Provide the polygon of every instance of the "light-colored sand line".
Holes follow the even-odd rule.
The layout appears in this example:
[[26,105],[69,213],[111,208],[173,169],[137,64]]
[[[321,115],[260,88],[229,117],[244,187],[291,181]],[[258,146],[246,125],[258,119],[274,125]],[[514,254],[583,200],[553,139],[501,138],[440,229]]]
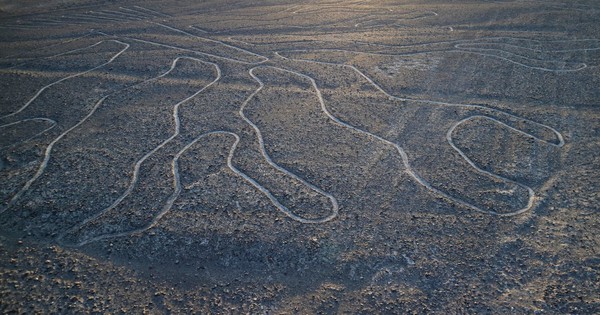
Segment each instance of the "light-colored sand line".
[[17,25],[10,24],[6,25],[0,25],[0,28],[6,29],[21,30],[33,30],[37,29],[37,27],[24,25]]
[[22,143],[25,143],[37,137],[54,128],[57,124],[57,122],[51,119],[42,117],[37,117],[39,118],[29,118],[2,125],[0,125],[0,129],[5,128],[29,121],[44,121],[50,123],[49,127],[43,130],[28,138],[15,143],[9,145],[1,146],[0,149],[4,149],[9,148]]
[[201,28],[194,25],[190,25],[192,26],[188,26],[193,29],[201,32],[207,34],[211,33],[210,32],[206,30]]
[[125,22],[135,20],[144,20],[137,17],[134,17],[126,15],[116,13],[112,13],[104,11],[91,11],[88,13],[92,16],[97,17],[104,17],[114,19]]
[[[547,41],[532,40],[524,38],[509,37],[487,37],[478,39],[459,40],[445,41],[429,42],[407,45],[393,45],[360,41],[353,41],[353,43],[368,46],[374,46],[399,49],[420,48],[426,48],[432,46],[436,46],[449,45],[449,47],[441,47],[437,49],[430,49],[418,52],[390,53],[353,51],[356,53],[386,55],[384,56],[408,56],[420,54],[425,54],[433,52],[458,52],[454,48],[458,49],[458,51],[482,55],[487,55],[476,51],[477,47],[468,47],[471,45],[498,45],[530,51],[536,53],[554,53],[583,52],[600,50],[600,40],[594,39],[567,40]],[[591,42],[596,43],[598,47],[588,48],[558,49],[538,49],[499,42],[494,42],[499,40],[532,41],[539,45],[557,43],[568,43]],[[275,45],[285,43],[308,43],[308,41],[295,41],[257,44],[230,37],[228,37],[229,40],[251,46],[264,46]],[[539,70],[560,71],[577,71],[583,69],[588,66],[583,63],[577,63],[578,67],[574,69],[561,70],[538,67]],[[540,62],[559,62],[554,60],[550,61],[544,61],[540,59],[535,59],[505,51],[498,49],[500,51],[508,54],[512,54],[520,58],[525,58],[529,60]],[[318,42],[331,43],[331,41],[314,40],[309,42]],[[487,54],[499,58],[503,57],[493,54]],[[291,52],[300,50],[286,50]],[[320,49],[325,51],[328,49]],[[516,62],[512,59],[511,62]]]
[[[94,33],[90,32],[86,34],[78,37],[69,39],[61,42],[37,48],[33,50],[30,50],[29,53],[36,51],[41,51],[41,50],[49,48],[66,44],[75,41],[91,36]],[[16,53],[11,55],[3,57],[0,60],[2,60],[12,58],[19,55],[21,55],[24,53]],[[49,57],[40,57],[26,58],[29,59],[46,58],[53,57],[51,56],[47,56]],[[57,56],[58,55],[53,55],[53,56]],[[16,59],[20,59],[22,58],[18,58]],[[66,53],[61,53],[64,54]]]
[[[461,39],[446,41],[425,42],[406,45],[399,45],[385,44],[369,42],[357,41],[357,43],[373,46],[378,46],[388,48],[395,48],[400,49],[404,48],[423,47],[448,44],[455,48],[460,49],[464,46],[482,44],[494,44],[528,50],[540,53],[551,52],[572,52],[594,50],[600,49],[600,40],[591,38],[585,39],[559,40],[538,40],[526,38],[503,36],[496,36],[492,37],[485,37],[474,39]],[[524,46],[499,42],[503,40],[522,42],[530,42],[538,45],[557,44],[565,44],[587,42],[591,42],[595,43],[597,47],[591,48],[574,48],[565,50],[563,49],[552,49],[554,48],[541,49],[529,48]]]
[[260,43],[253,43],[242,40],[237,39],[230,36],[226,38],[230,41],[231,41],[243,44],[243,45],[259,47],[271,46],[276,45],[291,44],[302,43],[306,44],[317,43],[328,43],[330,44],[336,42],[335,40],[325,41],[327,40],[292,40],[276,42]]
[[562,147],[565,143],[562,134],[552,127],[534,121],[492,108],[479,105],[453,103],[430,100],[415,99],[395,96],[389,93],[372,79],[357,68],[351,65],[301,59],[288,58],[283,56],[276,52],[276,55],[280,56],[281,58],[304,62],[328,65],[348,68],[355,72],[369,82],[374,87],[389,98],[400,101],[406,101],[452,107],[459,107],[484,111],[491,111],[495,113],[517,121],[523,121],[550,131],[556,136],[558,143],[553,143],[522,131],[505,124],[512,130],[541,142],[558,147]]
[[[478,166],[459,148],[455,144],[452,138],[452,135],[455,129],[460,125],[466,122],[477,118],[490,120],[504,127],[525,135],[527,134],[508,125],[496,119],[487,116],[479,115],[474,115],[461,120],[452,125],[451,128],[447,131],[446,136],[447,141],[450,145],[468,164],[479,172],[489,176],[524,188],[528,191],[529,197],[527,206],[519,210],[510,213],[510,215],[517,215],[523,213],[532,209],[536,200],[535,192],[528,186],[518,182],[482,169]],[[506,216],[506,213],[502,214]]]
[[35,25],[48,26],[55,26],[64,25],[64,22],[62,22],[58,20],[46,18],[39,18],[32,20],[30,25],[37,26]]
[[253,128],[257,136],[259,143],[259,148],[261,153],[269,165],[290,177],[293,178],[317,193],[328,198],[332,206],[331,214],[326,217],[319,219],[309,219],[303,218],[295,214],[281,203],[266,190],[261,190],[282,213],[294,220],[303,223],[325,223],[337,217],[339,210],[339,206],[336,198],[332,195],[326,192],[301,178],[297,175],[285,169],[274,162],[272,160],[266,150],[262,134],[259,128],[249,119],[245,115],[244,111],[248,103],[264,88],[264,84],[253,72],[255,68],[251,68],[248,73],[259,83],[259,88],[250,95],[242,104],[238,112],[241,118]]
[[253,52],[247,50],[236,46],[231,45],[221,41],[208,38],[199,36],[164,24],[160,23],[153,22],[153,24],[160,26],[185,35],[203,40],[219,44],[250,55],[260,58],[262,61],[255,63],[257,64],[265,62],[269,60],[269,58]]
[[[0,208],[0,214],[4,213],[8,209],[14,205],[18,200],[44,172],[47,166],[54,145],[69,133],[81,125],[90,117],[91,117],[98,107],[108,96],[105,96],[96,103],[87,115],[76,124],[62,133],[51,142],[46,148],[43,160],[34,176],[12,197],[4,208]],[[111,63],[122,54],[129,49],[130,45],[121,41],[113,40],[107,40],[124,45],[124,48],[114,55],[106,62],[101,65],[80,73],[80,75],[91,72],[92,71],[98,69]],[[12,116],[12,114],[3,117]],[[38,92],[37,96],[42,92]],[[28,105],[32,102],[28,102]],[[23,107],[19,112],[23,110]]]
[[[466,158],[467,163],[483,173],[499,180],[515,184],[521,187],[526,188],[529,194],[528,202],[526,206],[515,211],[507,212],[501,212],[485,210],[478,207],[465,201],[452,196],[435,188],[414,171],[410,165],[408,157],[402,147],[395,143],[381,137],[377,135],[353,126],[340,120],[329,112],[326,106],[321,92],[316,83],[315,79],[307,75],[290,70],[275,68],[308,79],[311,83],[316,92],[323,111],[329,118],[340,125],[378,140],[395,148],[401,157],[407,173],[418,183],[435,194],[449,200],[479,212],[504,217],[514,216],[531,210],[535,205],[536,196],[533,190],[528,186],[492,173],[483,170],[475,165],[470,159]],[[479,115],[496,122],[512,130],[537,140],[554,146],[561,147],[564,145],[564,140],[561,134],[553,128],[526,119],[478,105],[456,104],[432,101],[415,100],[403,98],[399,98],[391,95],[384,90],[371,79],[354,67],[349,65],[337,64],[330,63],[333,65],[351,68],[389,98],[404,101],[410,101],[447,106],[454,106],[498,112],[508,117],[520,119],[536,125],[544,127],[554,132],[559,140],[558,144],[552,143],[517,129],[503,122],[492,117]],[[450,138],[449,143],[464,159],[466,156],[460,149],[456,147]],[[466,120],[462,120],[457,123],[448,131],[447,136],[451,138],[452,131]]]
[[[86,25],[90,24],[90,21],[84,19],[72,17],[70,16],[64,16],[66,17],[61,17],[61,21],[63,26],[68,25]],[[96,23],[98,22],[94,22],[92,23]]]
[[[438,16],[438,13],[434,11],[410,11],[408,12],[403,12],[399,14],[399,17],[395,16],[393,18],[397,21],[407,21],[418,20],[434,16]],[[377,18],[373,18],[368,20],[361,22],[355,24],[354,27],[360,27],[368,29],[369,28],[383,27],[396,26],[401,26],[403,25],[393,23],[393,24],[389,23],[379,24],[374,25],[362,26],[364,24],[371,22],[378,22]],[[405,17],[407,18],[400,17],[406,15],[411,14],[422,14],[414,17]],[[377,17],[382,16],[382,14],[372,14],[367,17]]]
[[104,17],[98,16],[94,16],[87,14],[74,14],[69,17],[71,17],[77,19],[90,21],[91,22],[97,23],[116,22],[123,23],[124,21],[119,19]]
[[151,14],[147,12],[139,11],[131,9],[132,8],[119,7],[120,10],[124,11],[131,12],[132,15],[137,16],[144,19],[151,19],[159,17],[153,14]]
[[[341,1],[333,3],[325,4],[318,4],[316,9],[314,5],[298,5],[295,7],[302,6],[301,8],[291,13],[295,14],[300,13],[307,13],[322,12],[326,10],[330,10],[327,12],[333,12],[350,13],[355,12],[360,13],[360,12],[376,10],[385,11],[390,11],[389,9],[383,8],[376,8],[368,3],[370,1]],[[348,9],[352,6],[363,4],[363,3],[369,5],[368,9],[362,10],[352,9]]]
[[[353,21],[366,18],[372,16],[378,16],[375,14],[363,14],[365,15],[338,20],[331,21],[318,24],[308,25],[303,25],[275,24],[265,24],[249,26],[243,26],[210,32],[214,34],[226,33],[235,31],[252,30],[259,30],[264,31],[265,27],[282,28],[293,28],[297,29],[306,30],[322,28],[328,26],[333,26],[337,24],[350,23],[350,24],[344,27],[351,27],[353,22]],[[257,22],[267,22],[272,20],[255,20],[242,19],[246,22],[250,21]],[[271,19],[274,21],[278,21],[281,19]],[[219,20],[218,22],[223,22],[225,21]],[[229,19],[232,20],[239,20],[237,19]]]
[[528,60],[533,62],[548,63],[554,63],[561,62],[554,60],[548,61],[537,59],[529,58],[529,57],[499,49],[481,48],[468,48],[458,45],[461,47],[456,47],[463,51],[472,53],[476,53],[485,56],[494,56],[501,59],[505,58],[505,60],[510,61],[516,64],[538,70],[549,71],[568,72],[581,70],[587,67],[587,64],[583,63],[571,63],[573,69],[553,69],[542,67],[538,67],[526,65],[522,63],[515,61],[509,57],[505,57],[501,56],[502,54],[510,56],[516,59],[523,59]]
[[103,35],[112,37],[121,38],[128,40],[144,43],[156,46],[168,48],[172,49],[200,55],[221,60],[224,60],[236,63],[248,65],[252,65],[264,63],[264,61],[257,63],[253,63],[216,55],[208,53],[171,45],[156,42],[127,36],[112,35],[104,32],[97,32]]
[[[88,223],[96,219],[105,212],[104,211],[86,220],[65,232],[58,237],[57,240],[61,245],[76,247],[80,247],[90,243],[106,239],[130,236],[134,234],[142,233],[155,226],[165,214],[169,211],[180,194],[182,189],[180,181],[179,169],[178,162],[180,157],[192,146],[205,137],[216,134],[231,134],[235,136],[236,141],[229,152],[233,152],[239,141],[239,137],[235,134],[224,131],[217,131],[203,134],[198,137],[188,144],[174,156],[171,164],[172,166],[171,170],[174,177],[173,179],[175,188],[173,192],[159,213],[155,216],[151,222],[144,227],[123,232],[104,234],[99,235],[88,239],[82,240],[74,244],[65,243],[64,240],[67,234],[76,232]],[[237,171],[230,166],[228,160],[228,166],[235,172]]]
[[137,8],[141,10],[149,12],[154,14],[158,16],[156,17],[168,17],[166,18],[172,17],[171,15],[160,12],[143,7],[135,5],[133,7]]
[[[543,67],[532,66],[513,60],[509,58],[493,54],[480,52],[472,50],[456,49],[441,49],[440,52],[453,52],[469,54],[474,54],[482,56],[494,58],[506,61],[526,68],[548,72],[573,72],[582,70],[588,67],[586,63],[577,63],[578,68],[570,69],[555,69]],[[431,53],[433,51],[427,51],[395,54],[389,53],[369,52],[365,52],[341,49],[316,49],[314,50],[289,50],[284,52],[301,52],[305,53],[334,52],[369,55],[374,56],[407,56]],[[535,62],[557,62],[555,61],[547,61],[529,58],[506,51],[496,50],[510,55]]]
[[127,12],[121,9],[117,11],[113,10],[105,10],[99,11],[106,14],[109,14],[122,17],[126,19],[141,20],[146,20],[149,18],[147,17],[138,15]]
[[[29,63],[30,62],[34,60],[49,59],[66,55],[78,52],[89,48],[94,45],[89,45],[89,46],[78,48],[48,56],[37,57],[23,58],[19,58],[16,60],[25,60],[22,62],[17,64],[3,69],[4,70],[17,70],[18,72],[18,68]],[[42,47],[42,48],[38,50],[41,50],[48,47],[43,47]],[[87,35],[88,36],[92,35],[92,33],[91,33]],[[100,41],[95,44],[98,44],[102,41]],[[82,36],[81,38],[86,37],[87,36]],[[4,117],[0,117],[1,120]],[[49,47],[55,45],[50,45]],[[109,40],[105,40],[103,41],[107,41]]]
[[491,42],[476,42],[470,43],[458,44],[454,46],[455,48],[468,50],[469,49],[480,49],[484,50],[486,48],[477,47],[477,45],[487,44],[488,45],[496,45],[510,47],[525,50],[531,51],[537,53],[557,53],[570,52],[593,51],[600,50],[600,41],[594,40],[598,43],[598,47],[590,48],[584,48],[562,49],[544,49],[530,48],[522,46],[511,44]]
[[[261,85],[242,105],[239,112],[240,116],[254,128],[257,134],[261,148],[261,153],[266,160],[270,165],[288,175],[298,180],[316,192],[326,196],[331,200],[333,207],[333,213],[327,217],[322,219],[307,219],[297,216],[275,198],[270,191],[262,186],[258,182],[239,170],[234,166],[232,161],[235,151],[240,140],[239,136],[234,133],[226,131],[215,131],[203,134],[187,145],[176,154],[172,162],[172,173],[174,177],[174,181],[175,191],[169,198],[159,214],[147,225],[142,228],[124,232],[100,235],[77,243],[72,245],[78,247],[93,242],[105,239],[128,236],[134,234],[143,232],[155,226],[162,217],[170,210],[181,191],[180,177],[178,167],[178,159],[184,153],[193,145],[201,139],[209,135],[222,134],[227,134],[232,136],[236,139],[230,150],[227,160],[228,167],[235,173],[244,179],[266,196],[277,209],[287,216],[301,223],[323,223],[331,220],[337,216],[339,207],[336,198],[303,180],[296,175],[280,167],[271,160],[264,147],[265,146],[259,128],[246,118],[243,112],[245,106],[264,86],[261,81],[251,73],[251,74]],[[67,234],[73,233],[81,229],[89,223],[99,218],[104,214],[118,206],[127,196],[131,194],[139,178],[139,173],[142,163],[153,154],[180,134],[180,124],[178,110],[178,106],[195,96],[217,82],[221,77],[220,69],[217,64],[208,63],[214,65],[218,72],[218,76],[215,80],[198,92],[185,100],[175,105],[173,115],[176,125],[175,132],[173,135],[136,162],[134,168],[133,177],[127,190],[112,205],[70,229],[59,237],[59,242],[65,243],[63,241]],[[189,57],[181,57],[176,59],[186,58],[201,61],[201,60]],[[172,70],[176,62],[175,60],[170,71]]]
[[[373,10],[361,10],[357,11],[339,10],[327,12],[331,14],[344,13],[356,13],[361,15],[351,17],[351,18],[313,25],[302,26],[285,24],[272,24],[252,26],[246,26],[219,31],[215,33],[227,32],[236,30],[251,29],[255,29],[259,27],[270,26],[288,27],[295,28],[312,29],[329,25],[332,25],[344,23],[352,23],[352,21],[369,19],[369,20],[357,23],[353,23],[354,27],[358,27],[362,24],[377,20],[378,17],[391,18],[395,18],[400,21],[405,20],[416,20],[439,15],[434,11],[417,11],[419,10],[402,12],[392,16],[389,9],[381,12],[373,12]],[[240,18],[236,14],[236,18],[222,19],[207,22],[217,22],[222,23],[239,21],[250,22],[270,22],[283,20],[281,17],[276,17],[265,19],[256,19]],[[303,12],[296,11],[291,13],[298,14],[296,17],[301,16],[308,15],[315,10]],[[422,14],[414,17],[401,17],[412,14]],[[385,25],[375,25],[377,26],[364,27],[367,28],[377,27]],[[318,11],[323,12],[322,7]],[[391,25],[396,26],[396,24],[392,24]],[[286,10],[280,12],[286,12]]]
[[[102,240],[121,237],[125,237],[142,233],[156,226],[165,214],[169,212],[180,194],[182,189],[179,171],[179,167],[178,163],[181,156],[200,140],[208,136],[217,135],[226,135],[233,136],[235,141],[230,148],[227,158],[227,167],[237,175],[241,177],[265,195],[279,210],[286,209],[270,192],[253,179],[246,174],[242,172],[234,166],[232,160],[238,145],[240,141],[240,137],[236,134],[228,131],[219,130],[202,134],[182,148],[174,157],[171,163],[171,170],[173,175],[174,191],[160,211],[149,224],[141,228],[123,232],[104,234],[87,239],[82,240],[74,244],[66,243],[64,240],[67,234],[74,233],[83,228],[86,224],[99,217],[98,215],[88,219],[65,232],[58,237],[57,241],[63,245],[67,246],[80,247],[90,243]],[[291,212],[282,212],[289,216]],[[239,209],[239,202],[235,202]],[[310,223],[319,223],[317,222],[307,222]]]
[[180,134],[180,129],[181,125],[179,115],[179,107],[190,100],[197,96],[216,83],[221,79],[222,75],[220,67],[216,64],[191,57],[179,57],[174,59],[169,70],[158,76],[141,83],[145,83],[156,80],[165,76],[172,72],[175,68],[178,62],[183,59],[191,60],[213,66],[217,74],[216,78],[208,84],[203,87],[190,96],[173,105],[172,117],[175,124],[174,131],[169,138],[168,138],[147,153],[136,162],[134,166],[132,178],[126,191],[108,207],[85,220],[77,226],[66,232],[68,233],[77,229],[98,218],[107,212],[112,210],[121,204],[121,202],[131,194],[137,185],[139,178],[139,174],[142,164],[155,153],[168,144]]
[[27,101],[23,106],[14,112],[0,117],[2,119],[16,115],[26,109],[33,102],[45,91],[49,88],[64,81],[81,76],[105,66],[113,61],[126,50],[129,48],[129,44],[127,44],[117,40],[103,40],[96,43],[86,47],[73,50],[55,55],[46,58],[51,58],[71,53],[80,51],[94,47],[106,42],[113,42],[125,45],[125,49],[121,50],[121,51],[112,57],[106,62],[82,72],[80,72],[64,77],[45,86],[39,89],[34,96]]

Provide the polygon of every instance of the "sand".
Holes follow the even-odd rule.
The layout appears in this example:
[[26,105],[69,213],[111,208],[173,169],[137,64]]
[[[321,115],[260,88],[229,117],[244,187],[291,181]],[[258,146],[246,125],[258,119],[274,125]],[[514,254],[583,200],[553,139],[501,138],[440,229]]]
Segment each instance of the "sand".
[[600,91],[599,6],[593,1],[321,1],[0,1],[0,311],[6,313],[166,313],[263,314],[490,313],[588,314],[600,312],[600,192]]

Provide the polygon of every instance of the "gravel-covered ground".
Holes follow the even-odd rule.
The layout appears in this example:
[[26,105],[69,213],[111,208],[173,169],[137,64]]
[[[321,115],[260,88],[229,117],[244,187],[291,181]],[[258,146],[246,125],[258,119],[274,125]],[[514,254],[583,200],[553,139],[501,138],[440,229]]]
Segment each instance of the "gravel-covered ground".
[[370,314],[440,313],[600,314],[600,109],[600,5],[594,1],[368,1],[91,1],[0,1],[0,313],[124,313],[278,314],[347,313]]

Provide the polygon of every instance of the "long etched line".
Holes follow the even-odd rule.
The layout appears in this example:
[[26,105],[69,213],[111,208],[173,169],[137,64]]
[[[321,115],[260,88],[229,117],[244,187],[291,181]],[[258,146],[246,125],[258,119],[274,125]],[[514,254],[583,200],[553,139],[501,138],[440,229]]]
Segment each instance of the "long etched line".
[[3,149],[12,147],[18,144],[25,143],[38,136],[43,134],[48,131],[54,128],[57,124],[57,122],[51,119],[42,117],[37,117],[39,118],[33,118],[25,119],[10,123],[2,125],[0,125],[0,129],[8,127],[29,121],[42,121],[49,122],[50,126],[47,128],[26,139],[20,141],[15,143],[3,146],[0,147],[0,149]]
[[16,30],[32,30],[37,29],[36,27],[23,25],[0,25],[0,28]]
[[[73,38],[53,44],[37,48],[33,50],[29,51],[30,52],[34,51],[38,51],[56,46],[65,44],[82,39],[92,35],[92,33],[91,32],[84,35],[74,38]],[[2,60],[14,57],[20,55],[24,54],[20,52],[10,55],[1,58]],[[30,59],[36,59],[34,58],[27,58]],[[41,57],[44,58],[49,58],[47,57]],[[22,58],[17,58],[20,59]]]
[[[4,208],[0,209],[0,215],[4,212],[16,203],[16,202],[31,186],[38,178],[42,175],[46,168],[54,145],[70,132],[78,127],[86,121],[90,117],[91,117],[98,107],[108,96],[105,96],[97,102],[89,113],[81,120],[76,124],[61,134],[50,143],[46,148],[43,160],[37,171],[34,175],[21,189],[18,193],[13,196]],[[94,70],[111,63],[122,54],[129,49],[130,45],[116,40],[110,40],[126,46],[111,58],[105,63],[100,66],[94,68],[82,73],[87,73]]]
[[108,14],[116,16],[118,16],[129,19],[140,20],[145,20],[148,18],[146,17],[140,17],[142,16],[132,14],[127,12],[110,10],[103,10],[98,12],[102,12],[108,15]]
[[[200,140],[208,136],[221,134],[233,136],[235,140],[230,149],[227,158],[227,166],[236,174],[241,177],[265,195],[273,204],[282,209],[286,209],[270,192],[253,179],[246,174],[242,172],[234,166],[232,160],[238,145],[240,141],[240,137],[236,134],[228,131],[219,130],[202,134],[189,143],[176,154],[171,162],[174,186],[174,191],[160,211],[153,219],[150,223],[143,227],[128,231],[109,234],[105,234],[84,240],[69,246],[79,247],[94,242],[106,239],[129,236],[135,234],[143,233],[157,225],[164,215],[170,211],[174,203],[179,196],[182,189],[178,163],[180,158],[186,151]],[[79,230],[88,223],[100,216],[95,216],[77,225],[58,237],[58,241],[65,245],[70,245],[63,242],[64,237],[68,234]],[[302,222],[305,223],[319,223],[317,222]]]
[[512,119],[524,121],[549,130],[554,133],[558,140],[558,143],[553,143],[543,139],[539,138],[534,135],[526,133],[513,127],[508,126],[511,130],[532,138],[544,143],[558,147],[562,147],[565,143],[562,134],[552,127],[536,122],[526,118],[516,116],[506,112],[479,105],[450,103],[439,101],[415,99],[395,96],[389,93],[373,80],[357,68],[351,65],[333,63],[327,62],[288,58],[283,56],[276,52],[275,54],[284,59],[292,60],[311,63],[330,65],[349,68],[368,81],[371,85],[391,99],[401,101],[406,101],[452,107],[458,107],[481,110],[484,111],[493,111],[506,116]]
[[[417,13],[422,15],[419,16],[402,18],[404,17],[394,17],[399,21],[408,21],[422,19],[434,16],[439,16],[435,11],[411,11],[399,14],[402,16]],[[374,25],[361,26],[364,28],[374,28],[384,26],[402,26],[398,24],[376,24]],[[377,18],[373,18],[371,19],[357,23],[353,26],[357,27],[370,22],[378,22]],[[381,16],[384,14],[371,14],[367,17],[376,17]],[[388,15],[383,15],[386,16]]]
[[130,37],[115,35],[111,35],[107,33],[101,32],[99,31],[98,33],[106,36],[110,36],[127,39],[128,40],[144,43],[156,46],[168,48],[187,52],[205,56],[217,59],[248,65],[254,65],[263,63],[264,61],[258,63],[254,63],[233,59],[204,52],[202,52],[186,48],[174,46],[146,40]]
[[100,23],[100,22],[104,23],[108,21],[113,22],[119,22],[119,23],[123,22],[122,20],[111,18],[106,17],[94,16],[83,14],[73,14],[72,17],[76,19],[85,20],[87,20],[91,22]]
[[59,54],[54,56],[58,56],[94,47],[101,44],[105,42],[114,42],[120,44],[125,45],[125,48],[118,53],[112,57],[106,62],[85,71],[70,75],[66,77],[62,78],[47,85],[38,90],[34,96],[21,107],[21,108],[14,112],[0,117],[2,119],[13,116],[21,112],[27,108],[33,102],[46,90],[51,87],[64,81],[70,79],[83,75],[96,70],[110,63],[128,49],[130,45],[117,40],[104,40],[89,46],[68,52]]
[[52,19],[36,19],[30,22],[33,23],[30,25],[35,25],[35,26],[39,25],[46,26],[50,25],[52,26],[56,26],[64,24],[60,21],[59,21]]
[[[240,138],[235,134],[224,131],[216,131],[203,134],[198,137],[189,143],[175,155],[171,163],[171,171],[173,175],[174,191],[160,211],[153,219],[150,223],[143,227],[129,231],[107,234],[103,234],[80,242],[72,245],[72,246],[77,247],[83,246],[89,243],[99,241],[105,239],[128,236],[135,234],[141,233],[155,226],[172,207],[179,195],[182,189],[181,184],[178,163],[179,159],[186,151],[200,140],[207,136],[217,134],[233,134],[237,140],[230,151],[234,151]],[[104,211],[99,214],[101,215],[96,215],[86,220],[59,236],[58,241],[64,244],[62,241],[68,233],[77,231],[91,221],[96,219],[105,212]]]
[[357,41],[357,43],[373,46],[377,46],[389,48],[402,48],[423,47],[446,44],[452,44],[454,48],[461,49],[470,49],[469,45],[487,44],[507,46],[531,51],[539,53],[554,52],[567,52],[590,51],[600,50],[600,47],[588,48],[556,49],[544,49],[530,48],[523,46],[505,43],[496,41],[502,40],[525,41],[535,43],[538,45],[542,45],[556,43],[566,43],[593,42],[598,43],[599,39],[586,39],[564,40],[552,40],[544,41],[525,38],[501,36],[497,37],[487,37],[476,39],[469,39],[446,41],[427,42],[407,45],[394,45]]
[[[505,60],[522,66],[526,66],[530,68],[539,70],[548,71],[566,72],[573,71],[578,71],[583,69],[587,67],[587,64],[583,63],[576,63],[573,65],[578,66],[571,69],[552,69],[541,67],[535,67],[526,65],[513,60],[507,57],[501,57],[499,54],[505,54],[516,57],[532,61],[547,62],[542,60],[530,58],[525,56],[500,49],[482,48],[466,48],[462,45],[457,45],[454,47],[459,46],[457,48],[465,52],[474,53],[479,54],[483,56],[494,56],[497,58]],[[498,52],[498,54],[493,54],[493,52]],[[489,51],[491,53],[485,53]],[[552,62],[557,62],[555,61],[549,61]]]
[[517,215],[526,212],[534,206],[535,196],[535,192],[529,186],[522,184],[518,182],[490,172],[483,169],[478,166],[459,148],[455,144],[452,138],[452,135],[455,129],[460,125],[470,120],[478,118],[487,119],[499,124],[510,129],[515,130],[515,129],[508,125],[491,117],[486,116],[482,115],[475,115],[466,118],[460,121],[453,124],[446,134],[446,138],[451,147],[472,167],[482,173],[495,178],[506,181],[508,182],[526,189],[529,195],[528,202],[526,207],[516,211],[509,214],[512,215]]
[[[307,75],[295,71],[273,67],[269,67],[271,68],[300,76],[310,81],[315,90],[323,112],[331,119],[339,125],[376,139],[395,148],[400,156],[408,174],[420,184],[432,192],[456,203],[461,204],[476,211],[483,213],[506,217],[518,215],[531,209],[534,205],[535,195],[532,189],[524,185],[517,183],[517,185],[524,187],[529,191],[529,198],[527,206],[521,209],[512,212],[502,213],[494,211],[485,210],[448,194],[434,187],[416,173],[412,168],[409,162],[408,156],[401,146],[395,143],[369,132],[353,126],[342,121],[330,113],[326,106],[321,92],[313,78]],[[503,180],[514,183],[516,182],[488,172],[482,171],[497,179]],[[465,153],[460,152],[462,157]],[[493,118],[485,117],[494,120]],[[460,151],[457,147],[456,150]]]
[[[345,23],[371,16],[371,14],[365,14],[367,15],[336,20],[322,23],[314,25],[299,25],[277,24],[265,24],[253,26],[244,26],[216,31],[213,31],[213,33],[225,33],[234,31],[247,30],[254,30],[260,27],[264,30],[265,27],[281,27],[301,29],[314,29],[322,27]],[[253,20],[259,22],[268,22],[272,20]],[[278,19],[273,19],[273,21],[280,20]],[[217,22],[223,22],[221,19]],[[232,20],[240,20],[238,19],[229,19]],[[244,21],[248,21],[246,18]]]
[[169,70],[159,76],[142,83],[144,83],[156,80],[165,76],[174,70],[179,60],[184,59],[192,60],[211,65],[214,67],[217,73],[217,78],[190,96],[172,106],[173,110],[172,116],[175,123],[175,129],[172,135],[146,154],[134,164],[133,176],[126,191],[109,206],[96,214],[88,218],[71,230],[67,231],[67,233],[87,224],[92,221],[97,219],[105,213],[114,209],[127,197],[132,193],[139,179],[139,174],[142,163],[174,139],[180,134],[180,128],[179,107],[195,97],[213,85],[221,79],[222,75],[220,67],[217,64],[200,60],[192,57],[179,57],[174,59]]
[[142,19],[125,16],[118,14],[108,13],[104,11],[91,11],[88,13],[92,16],[100,18],[106,18],[115,19],[124,22],[134,20],[140,20]]
[[61,17],[61,18],[65,25],[66,24],[85,25],[86,25],[90,23],[91,22],[87,21],[78,18],[72,17]]
[[189,27],[195,30],[199,31],[206,34],[209,34],[210,32],[206,30],[201,28],[194,25],[192,25]]
[[171,17],[173,16],[160,12],[156,11],[146,8],[140,6],[134,5],[133,7],[137,8],[141,10],[145,11],[158,15],[160,17]]
[[223,46],[231,48],[238,51],[252,55],[259,58],[263,60],[263,61],[256,63],[257,64],[265,62],[269,60],[269,58],[236,46],[231,45],[221,41],[203,37],[172,27],[161,23],[154,22],[152,23],[168,29],[196,38],[223,45]]
[[600,47],[588,48],[561,49],[542,49],[532,48],[516,45],[504,43],[492,42],[473,42],[471,43],[457,44],[454,46],[455,48],[468,50],[470,49],[485,50],[485,48],[481,48],[477,47],[478,44],[497,45],[505,46],[519,49],[526,50],[538,53],[549,53],[547,52],[553,53],[572,52],[589,51],[593,51],[600,50]]
[[[15,69],[28,63],[32,60],[43,59],[49,59],[58,57],[74,53],[88,49],[102,43],[102,42],[106,42],[110,40],[105,40],[95,43],[95,44],[84,47],[78,48],[48,56],[38,57],[21,58],[17,58],[17,60],[26,60],[22,62],[17,64],[10,67],[5,68],[5,70],[8,70]],[[49,46],[43,47],[39,50],[53,46],[55,45],[51,45]],[[92,35],[92,33],[88,34],[88,35],[80,37],[81,38],[91,35]],[[0,119],[2,118],[4,117],[0,117]]]
[[119,9],[123,11],[127,11],[133,13],[130,15],[145,19],[152,18],[156,18],[159,16],[148,14],[150,13],[146,13],[138,11],[128,8],[123,7],[119,7]]
[[[524,64],[508,58],[492,54],[488,54],[471,50],[457,49],[441,50],[447,52],[451,52],[468,53],[500,59],[526,68],[549,72],[556,72],[558,73],[579,71],[587,68],[587,64],[583,63],[579,63],[579,68],[569,69],[554,69],[542,67],[537,67]],[[314,50],[289,50],[285,52],[336,52],[368,55],[381,56],[408,56],[429,53],[427,52],[410,53],[400,54],[391,54],[372,52],[364,52],[339,49],[316,49]],[[536,62],[540,62],[540,60],[525,57],[508,52],[502,51],[506,53],[518,56],[522,58]],[[294,59],[292,60],[305,61],[309,61],[327,64],[328,62],[324,62],[301,59]],[[335,64],[335,63],[328,63],[330,64]]]
[[281,212],[294,220],[303,223],[322,223],[327,222],[337,217],[339,210],[339,206],[336,198],[332,195],[324,191],[296,175],[273,162],[266,150],[262,134],[258,126],[245,116],[244,111],[248,103],[264,88],[264,84],[253,72],[256,67],[249,70],[249,74],[261,85],[243,102],[238,112],[242,119],[250,125],[254,130],[256,132],[259,143],[260,152],[268,163],[273,167],[287,175],[299,181],[304,185],[308,187],[312,190],[328,198],[332,205],[332,213],[327,217],[319,219],[306,219],[296,215],[281,203],[266,190],[261,190]]

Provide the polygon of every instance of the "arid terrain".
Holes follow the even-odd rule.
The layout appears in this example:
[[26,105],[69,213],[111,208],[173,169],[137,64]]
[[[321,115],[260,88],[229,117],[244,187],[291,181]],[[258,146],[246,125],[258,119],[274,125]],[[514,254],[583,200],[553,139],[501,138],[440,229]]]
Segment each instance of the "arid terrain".
[[600,2],[589,0],[514,1],[386,0],[182,1],[0,0],[0,313],[349,314],[472,313],[487,314],[600,314]]

